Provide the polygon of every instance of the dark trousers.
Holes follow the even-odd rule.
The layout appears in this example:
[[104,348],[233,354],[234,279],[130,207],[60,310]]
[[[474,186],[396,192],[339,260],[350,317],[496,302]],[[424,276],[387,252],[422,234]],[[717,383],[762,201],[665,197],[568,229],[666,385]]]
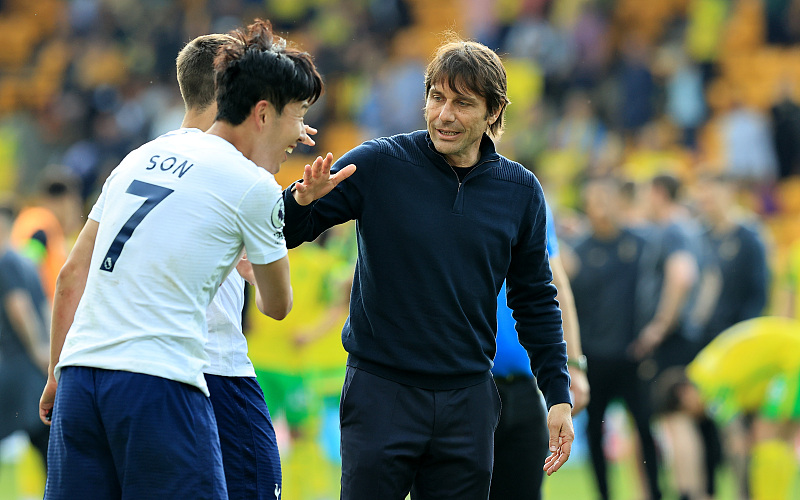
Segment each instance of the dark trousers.
[[650,427],[651,410],[646,385],[637,375],[637,366],[633,361],[621,360],[590,359],[591,368],[586,372],[591,390],[591,398],[587,410],[588,421],[587,428],[590,454],[600,496],[604,500],[610,499],[607,475],[607,466],[603,446],[603,422],[605,410],[613,399],[620,398],[624,401],[633,418],[635,426],[640,438],[645,469],[648,482],[647,487],[653,500],[661,499],[661,493],[658,484],[658,474],[656,450]]
[[536,385],[535,379],[528,377],[509,379],[495,378],[502,405],[502,410],[499,424],[495,432],[494,465],[490,495],[490,500],[521,500],[526,499],[537,500],[541,499],[541,486],[544,473],[542,468],[548,453],[549,434],[546,423],[547,414],[543,398]]
[[403,500],[410,491],[412,499],[487,500],[492,470],[493,435],[499,418],[500,400],[491,377],[475,386],[452,390],[428,390],[403,385],[348,366],[343,387],[340,410],[342,467],[341,498],[345,500]]

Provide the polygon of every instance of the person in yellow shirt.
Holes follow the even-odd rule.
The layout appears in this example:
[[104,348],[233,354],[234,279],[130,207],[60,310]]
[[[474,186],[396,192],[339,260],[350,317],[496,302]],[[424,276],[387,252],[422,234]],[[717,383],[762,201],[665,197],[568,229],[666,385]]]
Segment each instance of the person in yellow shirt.
[[740,322],[724,331],[703,349],[687,367],[685,374],[673,374],[661,384],[662,407],[667,410],[683,411],[695,416],[708,412],[724,426],[740,415],[752,416],[750,460],[749,468],[750,496],[753,500],[781,500],[790,499],[797,470],[797,462],[792,445],[800,424],[800,320],[780,317],[761,317]]

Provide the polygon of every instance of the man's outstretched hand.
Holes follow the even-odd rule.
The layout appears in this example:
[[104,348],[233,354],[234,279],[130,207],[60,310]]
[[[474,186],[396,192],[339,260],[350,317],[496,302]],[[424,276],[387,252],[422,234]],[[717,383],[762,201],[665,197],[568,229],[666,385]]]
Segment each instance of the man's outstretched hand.
[[303,207],[324,196],[334,188],[342,181],[347,178],[355,172],[356,166],[353,164],[348,165],[340,170],[335,174],[331,176],[330,169],[334,162],[332,153],[328,153],[325,158],[317,157],[313,163],[305,166],[302,180],[294,184],[293,189],[293,195],[297,203]]

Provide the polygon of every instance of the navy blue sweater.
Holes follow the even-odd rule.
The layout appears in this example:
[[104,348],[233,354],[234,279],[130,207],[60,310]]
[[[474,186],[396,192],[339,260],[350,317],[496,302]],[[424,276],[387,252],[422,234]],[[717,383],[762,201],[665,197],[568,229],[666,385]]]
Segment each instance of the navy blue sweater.
[[506,276],[508,303],[514,312],[520,341],[529,354],[533,371],[549,405],[570,401],[566,351],[556,293],[545,249],[545,205],[542,190],[533,173],[496,153],[491,139],[484,135],[478,165],[460,182],[452,166],[436,151],[426,131],[368,141],[341,157],[332,170],[354,163],[358,171],[323,198],[303,208],[296,203],[289,188],[283,193],[286,206],[285,238],[290,248],[314,239],[327,228],[351,219],[357,220],[358,255],[350,301],[350,315],[343,329],[343,344],[349,355],[348,364],[396,382],[428,389],[452,389],[477,384],[489,377],[495,351],[496,297]]

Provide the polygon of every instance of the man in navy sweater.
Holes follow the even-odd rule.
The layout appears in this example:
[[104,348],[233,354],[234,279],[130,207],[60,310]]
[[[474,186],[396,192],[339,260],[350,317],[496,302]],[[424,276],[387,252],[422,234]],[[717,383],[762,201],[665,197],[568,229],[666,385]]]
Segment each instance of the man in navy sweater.
[[[551,475],[568,459],[573,439],[566,347],[547,255],[545,201],[538,180],[524,167],[497,154],[491,138],[501,135],[506,98],[506,73],[497,54],[481,44],[456,40],[442,45],[425,72],[427,130],[369,141],[347,153],[333,167],[331,154],[306,167],[303,178],[284,192],[286,211],[285,235],[289,248],[311,240],[331,226],[353,219],[357,220],[358,255],[350,303],[350,315],[342,330],[343,344],[349,354],[341,404],[342,499],[403,500],[410,490],[413,498],[487,499],[492,471],[493,438],[501,403],[490,372],[496,348],[496,297],[506,279],[508,304],[513,309],[520,341],[526,349],[548,407],[549,451],[543,468]],[[338,184],[326,197],[314,201],[332,185]],[[356,164],[359,171],[339,183]]]

